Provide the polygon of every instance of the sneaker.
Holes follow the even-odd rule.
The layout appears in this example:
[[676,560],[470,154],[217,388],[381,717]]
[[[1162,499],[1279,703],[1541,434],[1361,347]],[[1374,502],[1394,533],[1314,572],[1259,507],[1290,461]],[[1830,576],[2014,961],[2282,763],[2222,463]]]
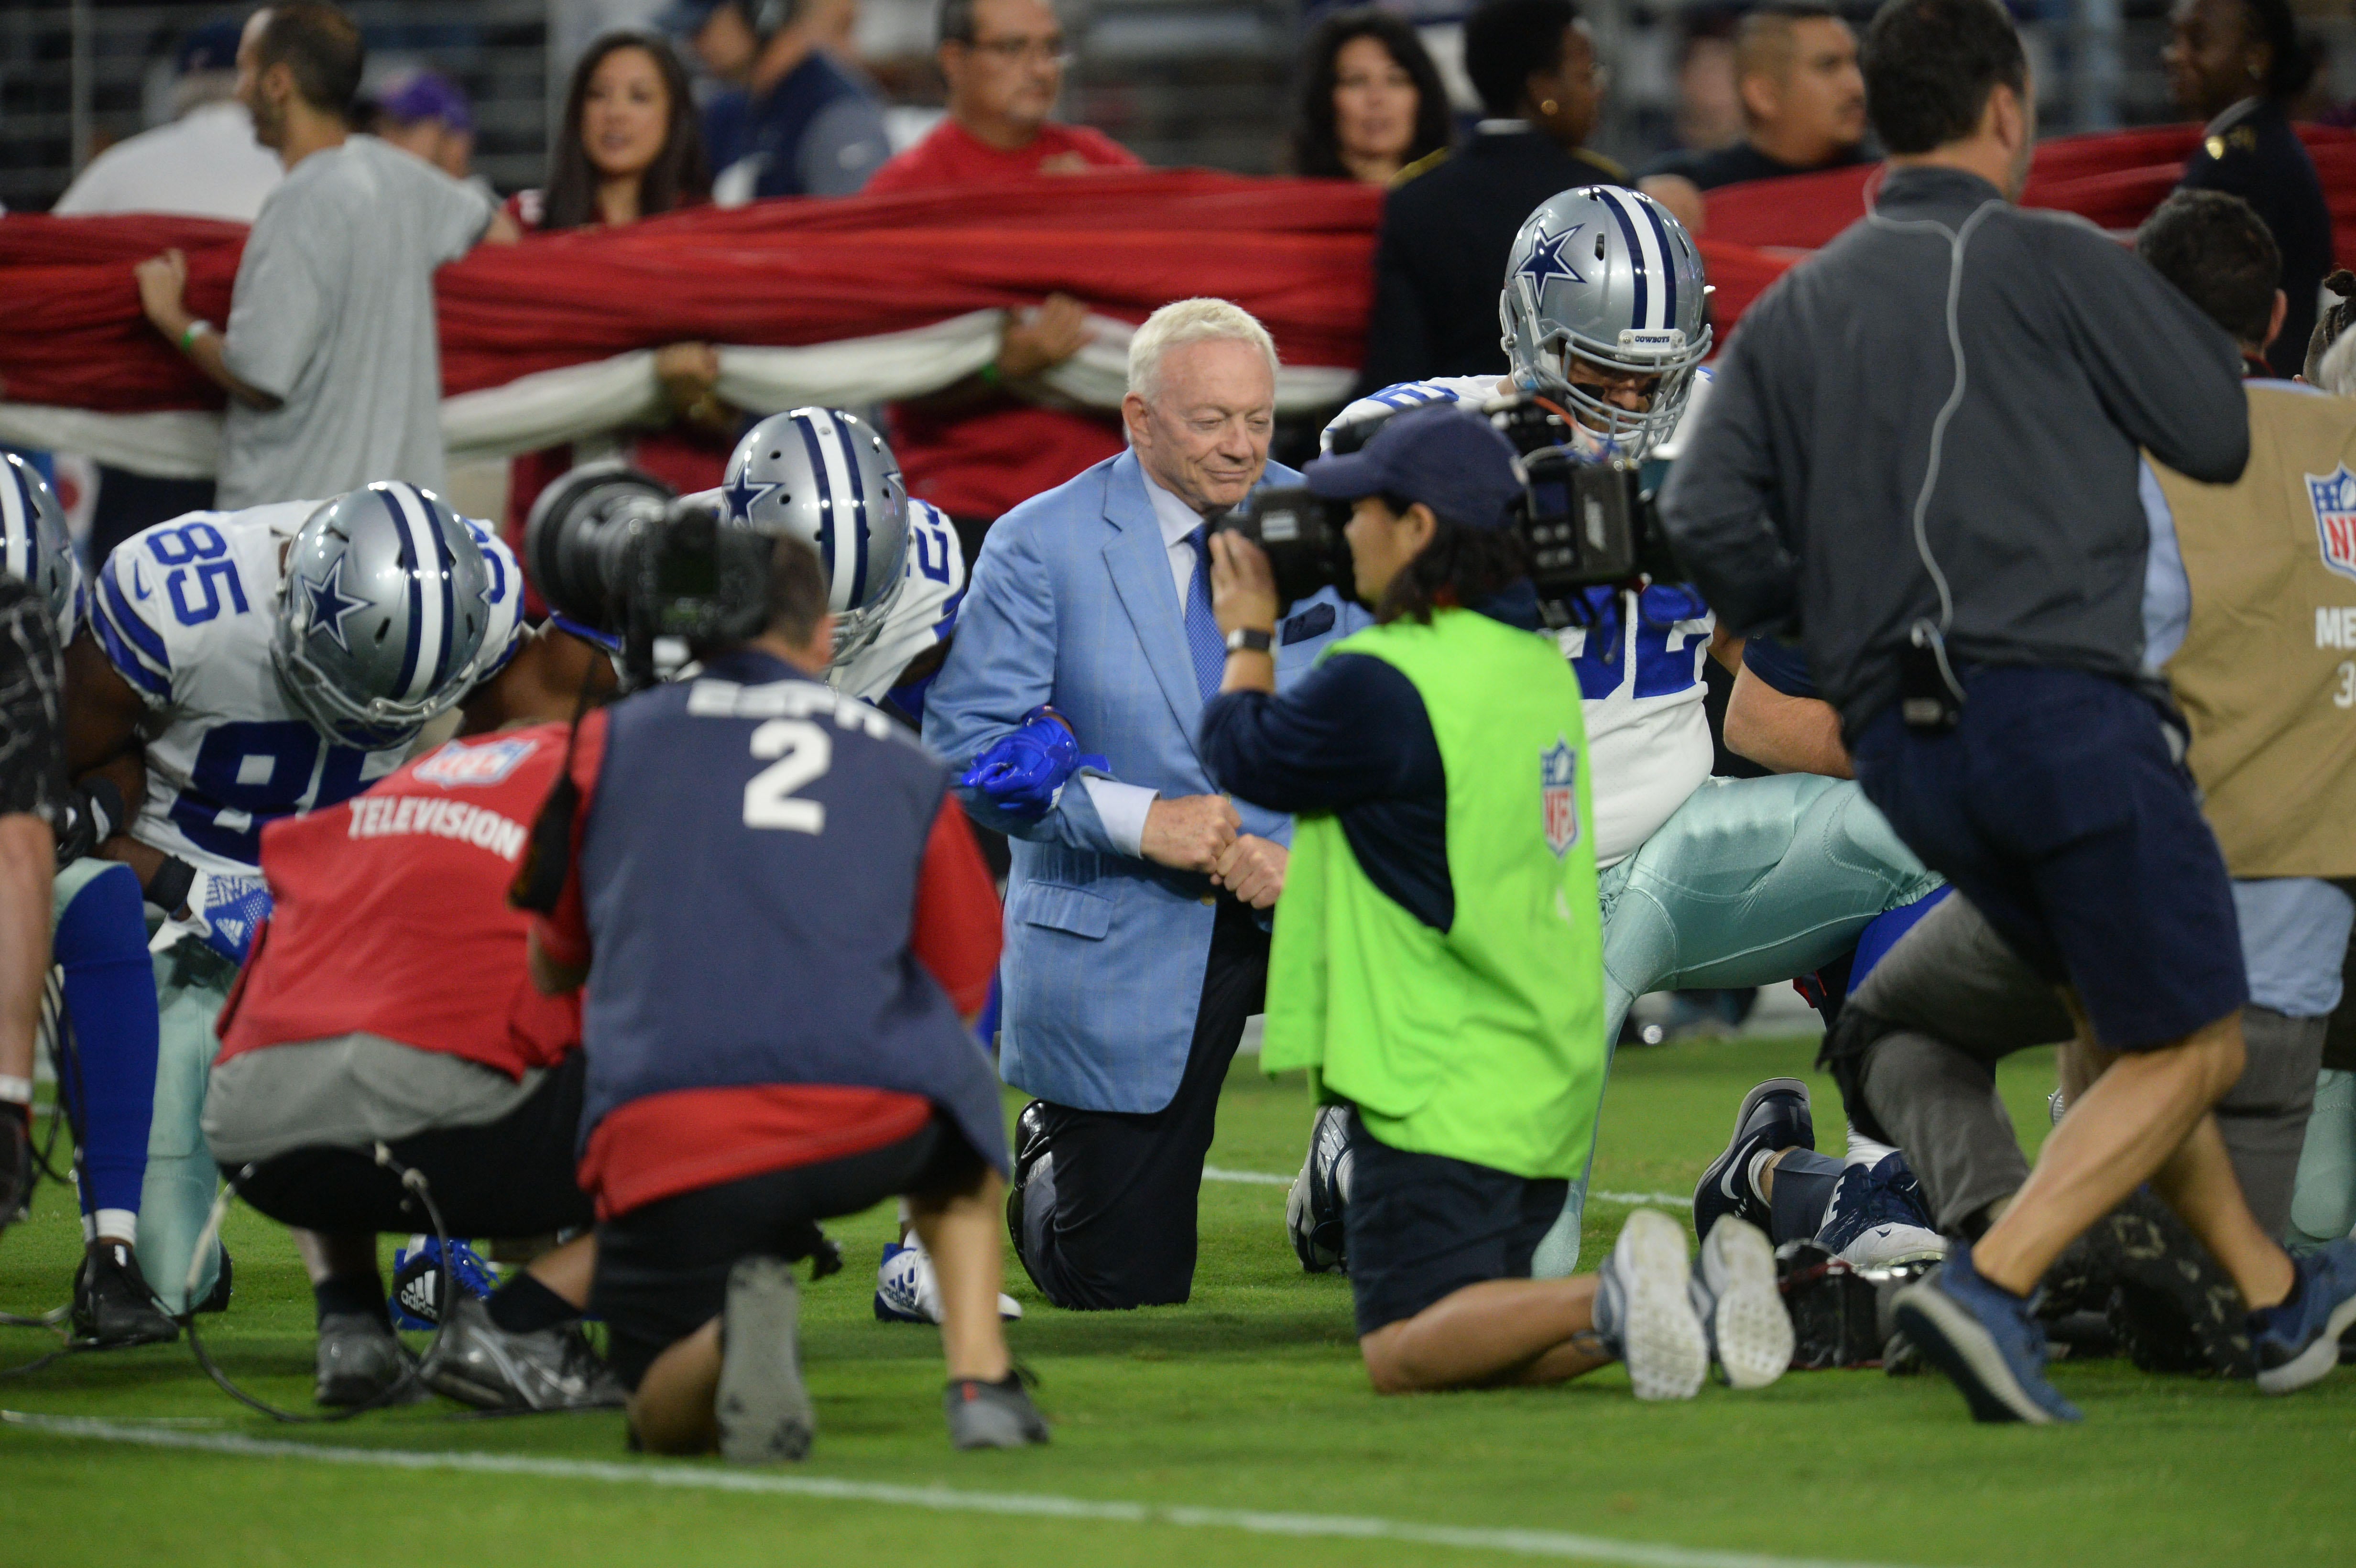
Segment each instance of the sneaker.
[[2340,1339],[2356,1321],[2356,1239],[2343,1238],[2295,1262],[2295,1279],[2289,1297],[2276,1307],[2249,1314],[2249,1330],[2257,1363],[2257,1382],[2262,1392],[2276,1394],[2296,1392],[2320,1380],[2338,1363]]
[[798,1342],[798,1289],[789,1263],[776,1257],[752,1256],[741,1259],[730,1270],[722,1324],[722,1367],[714,1398],[721,1454],[731,1462],[755,1464],[800,1460],[809,1453],[815,1433],[815,1411],[802,1377]]
[[2247,1306],[2236,1283],[2177,1215],[2146,1188],[2139,1188],[2086,1233],[2083,1258],[2076,1243],[2047,1275],[2065,1285],[2075,1273],[2104,1292],[2094,1309],[2104,1311],[2119,1346],[2137,1368],[2146,1371],[2253,1376],[2256,1372]]
[[1917,1179],[1901,1154],[1893,1151],[1873,1165],[1849,1164],[1837,1181],[1825,1221],[1815,1238],[1818,1244],[1855,1267],[1880,1269],[1944,1257],[1947,1241],[1938,1232]]
[[[320,1405],[341,1408],[375,1403],[409,1378],[412,1368],[410,1356],[383,1317],[337,1312],[322,1317],[317,1329],[316,1400]],[[421,1388],[413,1397],[424,1397]]]
[[1692,1269],[1683,1232],[1658,1210],[1638,1209],[1633,1212],[1599,1275],[1593,1314],[1595,1329],[1612,1353],[1626,1361],[1636,1397],[1642,1400],[1688,1399],[1697,1395],[1711,1363],[1707,1335],[1688,1293]]
[[[873,1311],[877,1320],[937,1325],[943,1322],[937,1269],[923,1245],[913,1235],[903,1243],[886,1243],[883,1250]],[[1001,1292],[998,1297],[1000,1317],[1004,1321],[1020,1320],[1023,1309],[1012,1297]]]
[[[1025,1243],[1026,1188],[1035,1168],[1053,1158],[1045,1145],[1045,1103],[1033,1099],[1017,1116],[1012,1154],[1012,1179],[1008,1185],[1006,1215],[1012,1245],[1018,1259],[1030,1270]],[[1042,1178],[1052,1183],[1052,1169],[1041,1172]]]
[[951,1380],[945,1388],[944,1405],[953,1446],[961,1450],[982,1448],[1012,1448],[1049,1443],[1049,1427],[1033,1403],[1019,1374],[1012,1371],[1003,1380],[993,1383],[975,1379]]
[[627,1392],[591,1348],[577,1322],[520,1334],[498,1328],[483,1299],[461,1298],[419,1370],[419,1378],[437,1393],[480,1409],[543,1412],[622,1409]]
[[1895,1295],[1895,1323],[1925,1359],[1944,1371],[1964,1394],[1976,1421],[2042,1424],[2083,1419],[2080,1413],[2044,1377],[2048,1341],[2031,1302],[1983,1279],[1974,1269],[1970,1248],[1953,1252],[1939,1269]]
[[[409,1248],[396,1249],[392,1297],[392,1322],[397,1328],[429,1331],[439,1322],[441,1241],[436,1236],[412,1236]],[[484,1298],[496,1292],[500,1283],[495,1269],[464,1240],[450,1243],[453,1279],[461,1298]]]
[[89,1245],[73,1278],[70,1320],[73,1339],[90,1348],[112,1349],[170,1341],[178,1338],[178,1325],[162,1309],[139,1268],[134,1249],[120,1241],[102,1240]]
[[1705,1328],[1711,1354],[1731,1388],[1754,1390],[1772,1383],[1791,1366],[1795,1346],[1795,1329],[1778,1286],[1774,1252],[1764,1234],[1750,1223],[1729,1215],[1715,1225],[1701,1248],[1687,1285],[1694,1308]]
[[220,1250],[217,1275],[213,1287],[194,1308],[197,1313],[218,1314],[226,1312],[233,1297],[233,1268],[230,1255],[224,1248]]
[[0,1230],[27,1216],[34,1189],[35,1163],[29,1109],[0,1103]]
[[1814,1128],[1807,1087],[1796,1078],[1775,1078],[1758,1084],[1745,1095],[1738,1111],[1733,1136],[1726,1149],[1705,1171],[1694,1193],[1695,1234],[1706,1240],[1719,1217],[1734,1214],[1765,1232],[1772,1224],[1771,1210],[1751,1187],[1748,1168],[1759,1152],[1774,1152],[1793,1147],[1814,1148]]
[[1306,1273],[1347,1273],[1344,1216],[1355,1167],[1354,1113],[1348,1104],[1322,1105],[1312,1122],[1312,1136],[1301,1174],[1291,1185],[1287,1198],[1286,1221],[1292,1245]]

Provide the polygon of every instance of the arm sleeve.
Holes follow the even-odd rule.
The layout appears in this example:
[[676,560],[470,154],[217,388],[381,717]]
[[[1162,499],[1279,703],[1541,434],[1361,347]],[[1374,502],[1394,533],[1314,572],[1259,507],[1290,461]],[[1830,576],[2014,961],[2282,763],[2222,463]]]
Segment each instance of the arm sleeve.
[[1742,664],[1767,687],[1787,697],[1815,699],[1822,696],[1814,679],[1804,651],[1795,645],[1768,637],[1751,637],[1745,642]]
[[1202,750],[1208,771],[1229,793],[1272,811],[1290,813],[1333,811],[1402,791],[1421,761],[1438,762],[1438,746],[1420,695],[1408,677],[1384,660],[1358,653],[1330,656],[1282,694],[1243,692],[1223,694],[1206,707],[1202,720]]
[[91,604],[91,626],[110,663],[151,708],[162,709],[172,703],[174,669],[169,646],[160,622],[164,600],[155,562],[148,559],[145,534],[135,536],[111,552],[99,570]]
[[534,917],[533,925],[542,951],[558,963],[574,966],[590,962],[594,945],[586,917],[580,869],[582,852],[595,800],[595,790],[602,766],[606,733],[607,712],[597,709],[584,718],[575,741],[570,774],[580,793],[573,827],[571,855],[564,887],[553,915]]
[[910,951],[941,986],[960,1013],[975,1012],[987,1001],[1001,948],[1001,913],[993,880],[956,798],[945,795],[929,835],[920,872]]
[[820,112],[809,123],[795,154],[804,191],[817,197],[840,197],[858,193],[889,158],[891,150],[880,107],[863,96],[844,96]]
[[497,210],[497,203],[476,187],[455,179],[427,165],[419,171],[428,177],[421,183],[419,200],[425,216],[425,232],[431,237],[433,255],[436,265],[463,257],[481,240]]
[[1767,344],[1774,328],[1772,293],[1753,307],[1721,365],[1681,457],[1673,464],[1660,501],[1661,517],[1678,560],[1729,631],[1746,635],[1791,624],[1798,604],[1797,563],[1774,525],[1773,515],[1789,477],[1779,471],[1761,365],[1775,362]]
[[246,386],[281,400],[289,396],[339,304],[323,287],[321,266],[332,259],[309,255],[301,229],[320,219],[310,203],[273,202],[252,226],[239,265],[222,347],[227,369]]

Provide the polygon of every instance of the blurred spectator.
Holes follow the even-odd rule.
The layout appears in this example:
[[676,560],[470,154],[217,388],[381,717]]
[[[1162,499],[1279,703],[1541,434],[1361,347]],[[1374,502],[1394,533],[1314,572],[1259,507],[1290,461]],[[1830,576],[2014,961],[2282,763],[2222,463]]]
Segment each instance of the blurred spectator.
[[[127,139],[96,157],[71,184],[51,210],[59,216],[142,211],[178,213],[251,223],[284,176],[278,158],[256,142],[252,119],[236,96],[241,26],[225,19],[193,30],[183,38],[177,55],[176,120]],[[91,520],[91,558],[94,565],[117,543],[154,523],[213,505],[215,487],[211,479],[161,478],[100,464]]]
[[1734,34],[1739,19],[1730,10],[1699,9],[1687,13],[1680,26],[1681,39],[1676,70],[1677,103],[1672,126],[1678,147],[1694,151],[1712,151],[1741,141],[1744,128],[1741,104],[1738,90]]
[[2315,57],[2298,33],[2287,0],[2180,0],[2172,16],[2173,37],[2162,53],[2173,94],[2180,107],[2207,122],[2201,145],[2189,160],[2179,188],[2220,190],[2246,199],[2265,221],[2280,251],[2288,315],[2265,357],[2278,377],[2291,378],[2300,371],[2316,317],[2321,282],[2333,264],[2332,221],[2313,162],[2291,126],[2287,107],[2306,89],[2314,73]]
[[857,0],[682,0],[664,13],[661,21],[674,36],[688,37],[715,76],[744,84],[716,96],[706,114],[714,133],[714,197],[723,207],[779,196],[843,196],[858,192],[891,154],[880,98],[862,75],[845,62]]
[[[545,189],[519,192],[509,208],[526,229],[552,230],[599,224],[615,227],[709,200],[710,181],[685,69],[668,43],[652,33],[620,30],[595,41],[574,68]],[[713,394],[718,370],[716,353],[705,343],[680,343],[659,349],[655,361],[671,416],[662,427],[632,435],[627,454],[632,463],[687,493],[717,486],[741,416]],[[508,524],[509,543],[520,549],[520,530],[540,491],[582,459],[567,445],[523,454],[512,463]]]
[[226,333],[186,309],[187,258],[176,249],[134,269],[148,320],[228,394],[217,502],[224,509],[341,493],[380,479],[440,487],[444,471],[433,272],[485,237],[512,240],[516,227],[477,193],[374,138],[349,133],[364,53],[359,28],[333,5],[297,2],[260,12],[240,44],[238,90],[262,144],[277,151],[289,176],[263,205],[242,251]]
[[[894,438],[910,488],[952,515],[969,561],[978,557],[982,534],[998,515],[1125,448],[1117,422],[1107,418],[1033,406],[1008,389],[1071,357],[1087,340],[1083,306],[1069,296],[1052,294],[1034,314],[1008,318],[996,358],[982,372],[929,397],[893,409]],[[1051,121],[1067,59],[1065,34],[1054,12],[1041,0],[941,0],[937,61],[948,89],[948,115],[931,133],[887,163],[868,185],[870,194],[991,185],[1039,176],[1139,165],[1136,156],[1093,129]]]
[[1515,234],[1534,208],[1563,189],[1601,183],[1627,184],[1624,169],[1581,145],[1597,121],[1606,83],[1589,30],[1570,0],[1484,0],[1464,24],[1464,61],[1486,113],[1467,145],[1392,189],[1376,247],[1376,294],[1360,384],[1361,392],[1432,376],[1502,374],[1508,368],[1498,329],[1498,295]]
[[475,123],[468,99],[455,81],[439,72],[428,69],[404,73],[388,80],[373,98],[370,133],[434,165],[455,179],[472,181],[471,159],[475,143]]
[[1864,88],[1854,33],[1832,9],[1811,0],[1782,0],[1746,16],[1736,36],[1736,79],[1747,134],[1743,141],[1720,150],[1672,154],[1650,165],[1639,184],[1697,234],[1707,221],[1701,192],[1744,181],[1777,178],[1858,163],[1866,129]]
[[750,96],[746,89],[761,43],[740,0],[679,0],[656,18],[655,27],[669,37],[685,39],[706,71],[722,88],[711,95],[702,111],[703,144],[711,169],[727,169],[746,155],[746,120]]
[[1331,13],[1315,26],[1303,46],[1301,96],[1291,156],[1292,172],[1307,177],[1345,178],[1387,186],[1408,166],[1447,148],[1452,136],[1447,95],[1432,60],[1411,27],[1393,14],[1370,6]]

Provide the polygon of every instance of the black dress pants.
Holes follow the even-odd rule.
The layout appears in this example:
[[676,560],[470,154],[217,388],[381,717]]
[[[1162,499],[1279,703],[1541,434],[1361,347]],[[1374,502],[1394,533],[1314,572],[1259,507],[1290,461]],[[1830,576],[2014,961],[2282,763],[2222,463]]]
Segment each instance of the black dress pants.
[[1186,1067],[1171,1104],[1149,1115],[1082,1110],[1042,1102],[1046,1158],[1034,1167],[1024,1191],[1023,1258],[1034,1284],[1051,1301],[1068,1309],[1098,1310],[1184,1303],[1189,1297],[1197,1253],[1197,1209],[1203,1166],[1214,1136],[1217,1100],[1248,1018],[1264,1006],[1269,940],[1247,906],[1221,898]]

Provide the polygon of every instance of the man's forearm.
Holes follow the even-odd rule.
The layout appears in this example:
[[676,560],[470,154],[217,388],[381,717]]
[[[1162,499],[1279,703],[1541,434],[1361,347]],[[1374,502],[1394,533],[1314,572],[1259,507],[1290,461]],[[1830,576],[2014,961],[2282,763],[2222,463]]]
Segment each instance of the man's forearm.
[[1854,777],[1851,763],[1841,740],[1837,712],[1826,701],[1783,694],[1745,668],[1738,670],[1723,723],[1727,749],[1777,773],[1812,773],[1843,779]]
[[32,1077],[36,1032],[50,963],[50,907],[54,866],[51,827],[36,816],[21,813],[0,816],[0,1076],[26,1080]]
[[213,330],[198,333],[187,344],[184,353],[193,366],[245,406],[265,411],[278,408],[284,400],[252,387],[239,379],[228,367],[226,359],[226,336],[221,331]]

